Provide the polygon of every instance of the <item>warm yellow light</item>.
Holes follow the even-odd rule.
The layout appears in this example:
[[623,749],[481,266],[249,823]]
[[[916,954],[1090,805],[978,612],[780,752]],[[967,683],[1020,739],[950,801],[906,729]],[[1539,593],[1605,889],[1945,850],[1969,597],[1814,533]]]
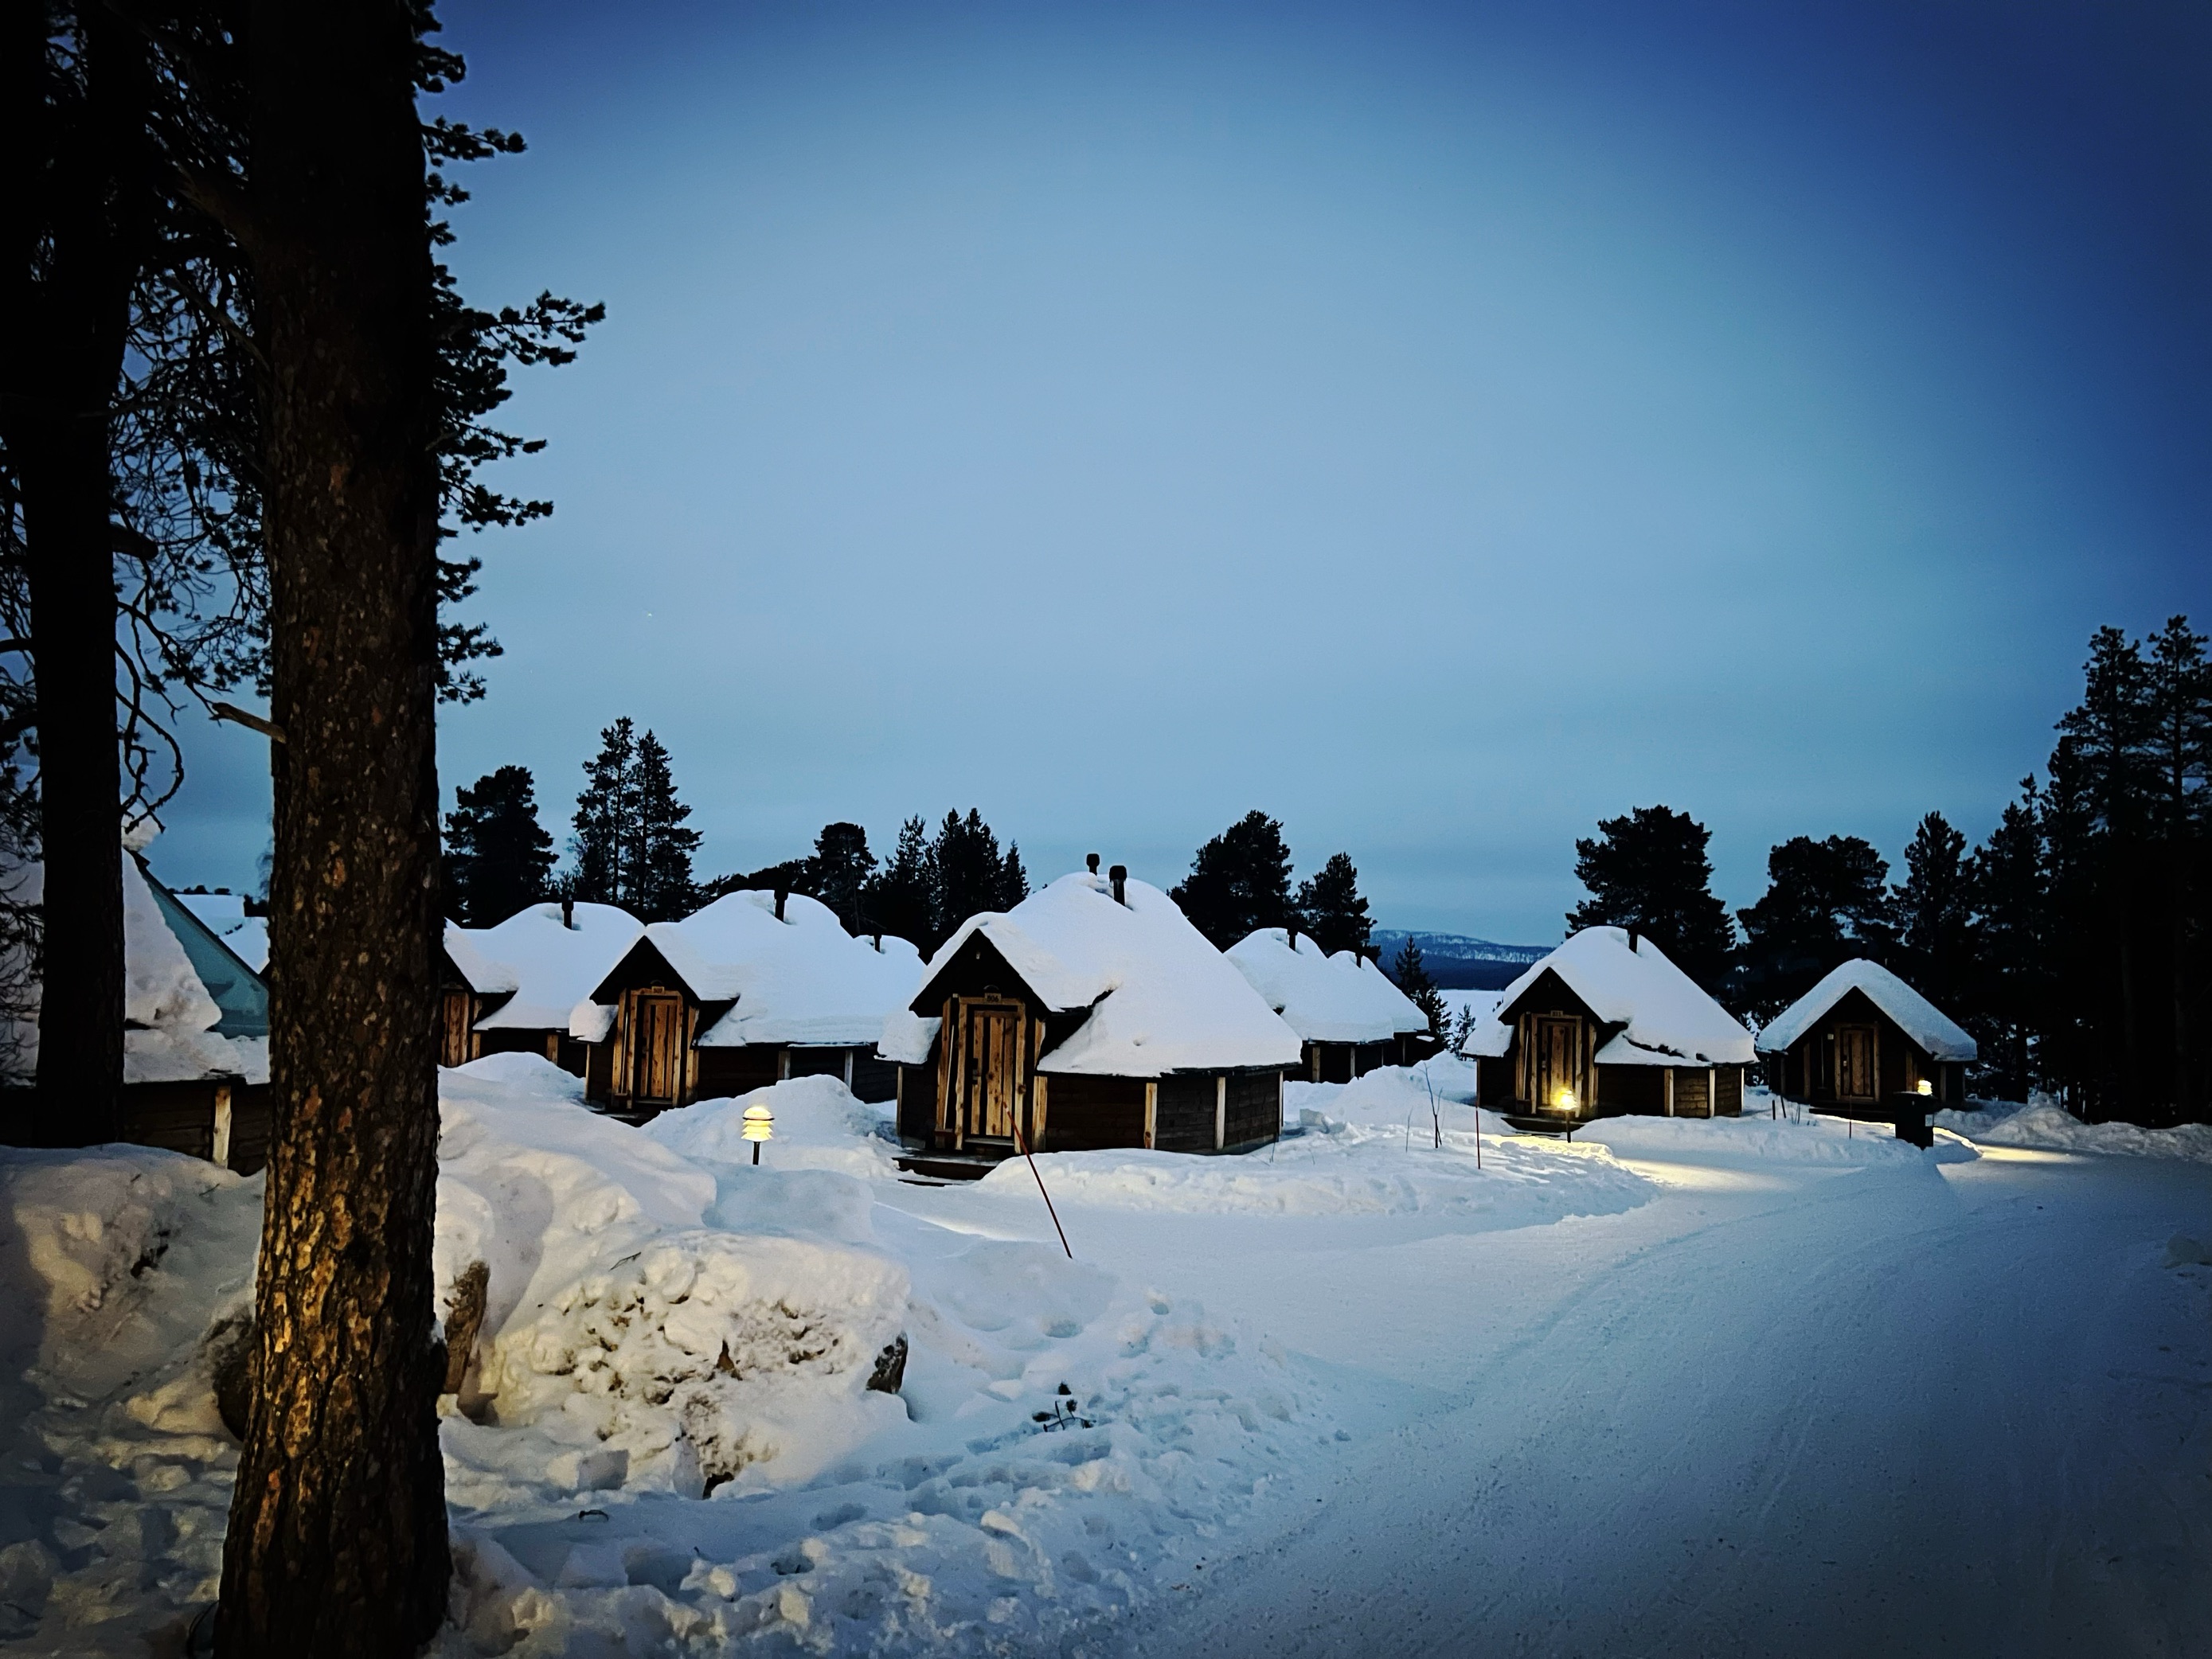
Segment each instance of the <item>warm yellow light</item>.
[[746,1109],[744,1114],[743,1137],[750,1141],[763,1142],[772,1139],[773,1114],[766,1106],[754,1105]]
[[1923,1097],[1932,1096],[1933,1087],[1931,1079],[1923,1079],[1917,1081],[1917,1092]]
[[1576,1109],[1577,1103],[1575,1093],[1571,1088],[1562,1087],[1556,1091],[1553,1100],[1554,1108],[1562,1112],[1571,1113]]

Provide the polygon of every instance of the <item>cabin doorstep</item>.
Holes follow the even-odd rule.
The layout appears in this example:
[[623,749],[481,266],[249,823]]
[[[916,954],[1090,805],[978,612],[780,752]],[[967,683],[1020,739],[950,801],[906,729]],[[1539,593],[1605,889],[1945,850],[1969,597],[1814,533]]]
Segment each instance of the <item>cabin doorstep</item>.
[[1302,1040],[1298,1079],[1313,1083],[1345,1084],[1377,1067],[1416,1064],[1439,1048],[1425,1017],[1365,952],[1349,950],[1328,953],[1313,937],[1292,927],[1257,929],[1224,953],[1250,984]]
[[895,938],[854,939],[829,908],[805,896],[750,890],[730,894],[679,922],[651,924],[572,1010],[568,1030],[584,1050],[586,1099],[636,1121],[697,1100],[738,1095],[789,1079],[814,1075],[836,1076],[863,1101],[886,1102],[896,1097],[894,1069],[876,1053],[885,1018],[910,997],[921,963],[915,946]]
[[1016,1152],[1127,1148],[1209,1153],[1244,1152],[1280,1136],[1282,1076],[1300,1066],[1301,1042],[1226,957],[1203,938],[1165,894],[1115,866],[1102,878],[1095,854],[1087,871],[1060,878],[1007,912],[971,917],[933,957],[910,1002],[884,1022],[880,1052],[897,1065],[900,1138],[914,1146],[985,1162]]
[[1760,1032],[1756,1044],[1771,1089],[1784,1098],[1840,1115],[1896,1123],[1898,1135],[1923,1146],[1933,1144],[1928,1113],[1965,1105],[1967,1068],[1978,1058],[1976,1040],[1898,975],[1871,960],[1858,958],[1839,965]]
[[644,924],[619,907],[584,902],[548,902],[529,906],[489,929],[468,929],[450,922],[446,927],[441,980],[440,1064],[455,1066],[495,1053],[536,1053],[574,1075],[584,1075],[586,1048],[569,1031],[572,1014],[645,930]]
[[1595,927],[1578,933],[1523,973],[1504,992],[1494,1016],[1478,1024],[1461,1051],[1476,1061],[1478,1100],[1525,1127],[1566,1128],[1602,1116],[1641,1114],[1709,1118],[1741,1114],[1747,1067],[1755,1059],[1751,1033],[1677,967],[1648,939],[1619,927]]

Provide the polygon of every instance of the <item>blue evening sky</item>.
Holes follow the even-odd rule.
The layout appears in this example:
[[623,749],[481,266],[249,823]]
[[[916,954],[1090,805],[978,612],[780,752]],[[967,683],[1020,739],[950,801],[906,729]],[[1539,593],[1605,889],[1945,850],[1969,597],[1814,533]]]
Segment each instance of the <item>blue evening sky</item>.
[[[1577,896],[1571,843],[1601,816],[1665,801],[1711,828],[1717,890],[1734,905],[1758,896],[1769,845],[1794,833],[1866,835],[1893,858],[1931,807],[1978,838],[2049,744],[2096,624],[2148,629],[2177,611],[2212,626],[2212,11],[2190,5],[1887,3],[1364,5],[472,4],[443,8],[471,72],[445,107],[526,133],[528,155],[471,167],[456,266],[480,303],[553,289],[610,307],[578,365],[524,375],[509,423],[551,442],[503,482],[558,502],[549,523],[477,539],[488,564],[473,612],[506,643],[486,700],[441,720],[444,785],[525,763],[561,836],[599,726],[627,713],[670,744],[709,873],[798,854],[826,819],[860,820],[880,849],[904,816],[977,805],[1042,879],[1097,850],[1165,887],[1202,839],[1255,805],[1282,818],[1302,872],[1347,849],[1383,923],[1547,941]],[[191,776],[155,861],[171,880],[249,884],[267,831],[258,740],[194,726]]]

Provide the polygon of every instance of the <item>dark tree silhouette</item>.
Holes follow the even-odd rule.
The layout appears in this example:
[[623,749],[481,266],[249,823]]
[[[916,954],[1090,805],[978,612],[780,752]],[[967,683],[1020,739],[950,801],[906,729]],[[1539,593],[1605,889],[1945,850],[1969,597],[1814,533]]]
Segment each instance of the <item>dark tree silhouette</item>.
[[1449,1039],[1453,1033],[1450,1012],[1441,993],[1425,969],[1421,951],[1416,941],[1408,936],[1391,965],[1390,978],[1426,1018],[1431,1031],[1441,1039]]
[[1367,901],[1358,891],[1357,870],[1347,853],[1333,854],[1318,873],[1300,883],[1294,907],[1300,925],[1327,952],[1366,950],[1373,926]]
[[892,853],[879,872],[867,884],[863,904],[872,930],[878,929],[891,936],[907,939],[927,954],[934,949],[935,905],[933,894],[927,827],[918,815],[903,822]]
[[602,730],[600,752],[584,766],[587,781],[577,800],[571,844],[576,898],[607,904],[623,904],[638,878],[628,862],[635,845],[635,828],[639,814],[636,738],[633,721],[625,715]]
[[1872,845],[1858,837],[1830,836],[1822,842],[1800,836],[1771,849],[1768,890],[1757,903],[1737,913],[1746,933],[1741,994],[1748,1007],[1770,1018],[1842,962],[1862,955],[1886,963],[1894,954],[1896,943],[1891,897],[1886,884],[1888,866]]
[[527,768],[508,764],[456,791],[457,809],[447,816],[444,875],[447,913],[467,926],[491,927],[544,898],[551,891],[551,870],[556,861],[553,838],[539,823],[532,776]]
[[1936,811],[1924,815],[1905,854],[1907,879],[1895,889],[1893,900],[1899,934],[1900,966],[1922,993],[1948,1010],[1958,1004],[1970,952],[1971,873],[1966,838]]
[[701,838],[699,832],[684,827],[692,810],[678,799],[668,752],[649,729],[639,741],[636,749],[636,815],[633,829],[634,842],[625,860],[634,877],[626,900],[637,917],[648,921],[678,920],[690,911],[696,899],[691,863]]
[[1194,859],[1189,876],[1169,894],[1199,932],[1221,950],[1228,949],[1258,928],[1285,927],[1293,915],[1290,883],[1291,861],[1279,822],[1256,809],[1201,846]]
[[1711,890],[1710,831],[1686,814],[1656,805],[1634,808],[1626,817],[1600,820],[1598,838],[1577,840],[1576,875],[1592,896],[1565,916],[1569,930],[1607,925],[1632,928],[1650,938],[1679,968],[1711,993],[1723,989],[1729,969],[1734,938],[1725,906]]

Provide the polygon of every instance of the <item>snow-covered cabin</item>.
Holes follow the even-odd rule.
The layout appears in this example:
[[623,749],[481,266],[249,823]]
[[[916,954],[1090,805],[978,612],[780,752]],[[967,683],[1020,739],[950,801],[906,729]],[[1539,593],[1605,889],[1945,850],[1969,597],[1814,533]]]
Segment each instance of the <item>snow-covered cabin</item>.
[[988,1159],[1017,1151],[1017,1131],[1032,1152],[1128,1146],[1203,1152],[1240,1151],[1273,1141],[1280,1133],[1282,1076],[1300,1065],[1301,1041],[1231,961],[1197,932],[1168,896],[1115,867],[1103,878],[1092,871],[1063,876],[1008,911],[971,916],[929,961],[920,989],[884,1030],[882,1054],[898,1063],[901,1138]]
[[1379,1066],[1413,1064],[1436,1050],[1427,1018],[1371,959],[1355,951],[1326,951],[1316,940],[1293,929],[1264,927],[1251,933],[1224,953],[1250,984],[1302,1040],[1299,1076],[1313,1083],[1346,1083]]
[[1975,1039],[1891,970],[1862,957],[1839,965],[1759,1032],[1756,1046],[1767,1067],[1770,1086],[1786,1097],[1844,1115],[1894,1119],[1905,1138],[1924,1140],[1923,1113],[1960,1104],[1966,1099],[1966,1070],[1978,1056]]
[[[136,850],[120,849],[125,946],[124,1129],[125,1139],[210,1159],[246,1174],[259,1170],[266,1158],[270,1118],[268,1052],[269,1011],[267,989],[258,973],[153,876]],[[9,1054],[11,1086],[28,1086],[36,1073],[38,1040],[35,1003],[16,1025]],[[36,903],[42,891],[43,867],[34,863],[16,872],[9,885],[18,900]]]
[[619,907],[597,902],[533,904],[490,928],[470,929],[448,922],[445,933],[441,990],[440,1063],[456,1066],[492,1053],[536,1052],[579,1076],[585,1071],[585,1047],[569,1034],[571,1017],[646,930],[644,924]]
[[1755,1059],[1752,1034],[1668,959],[1651,940],[1617,927],[1582,930],[1524,972],[1504,993],[1493,1018],[1479,1021],[1461,1050],[1477,1062],[1480,1103],[1534,1122],[1571,1123],[1602,1116],[1636,1114],[1702,1116],[1741,1115],[1746,1068]]
[[854,938],[828,907],[804,895],[747,890],[729,894],[680,921],[651,924],[580,1001],[571,1016],[570,1034],[586,1045],[586,1097],[624,1115],[645,1116],[699,1099],[733,1096],[794,1076],[838,1075],[862,1100],[889,1101],[896,1088],[893,1071],[875,1052],[886,1018],[909,999],[921,970],[920,952],[908,941],[890,937]]

